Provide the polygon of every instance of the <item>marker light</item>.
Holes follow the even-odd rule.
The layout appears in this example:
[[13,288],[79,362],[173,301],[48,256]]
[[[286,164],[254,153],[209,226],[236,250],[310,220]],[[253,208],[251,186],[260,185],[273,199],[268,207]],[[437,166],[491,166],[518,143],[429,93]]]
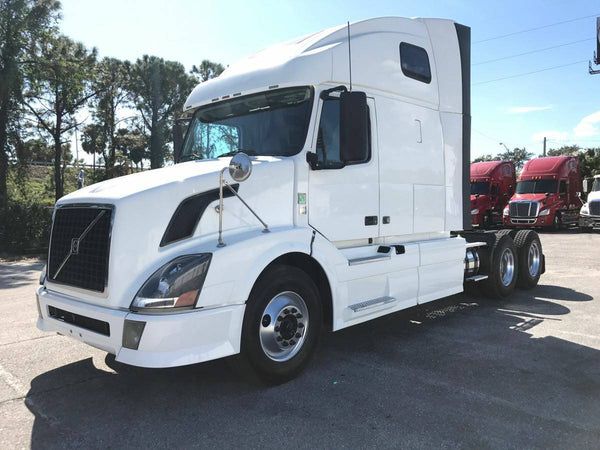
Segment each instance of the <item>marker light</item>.
[[479,213],[479,209],[472,209],[471,211],[471,215],[475,215]]
[[204,282],[210,263],[212,254],[198,254],[178,257],[160,268],[147,280],[138,292],[131,305],[131,310],[135,312],[159,312],[164,313],[184,309],[190,309],[194,307]]

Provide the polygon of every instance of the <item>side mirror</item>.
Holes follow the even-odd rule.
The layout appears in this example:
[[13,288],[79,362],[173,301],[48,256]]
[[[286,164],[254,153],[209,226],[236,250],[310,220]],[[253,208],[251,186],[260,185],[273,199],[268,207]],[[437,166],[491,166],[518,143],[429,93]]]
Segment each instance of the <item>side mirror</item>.
[[174,157],[174,163],[178,163],[180,159],[183,145],[183,133],[181,125],[176,121],[173,126],[172,132],[173,132]]
[[368,157],[368,111],[366,95],[364,92],[353,92],[340,92],[340,158],[344,163],[365,161]]
[[244,153],[240,152],[234,155],[231,160],[229,166],[229,173],[232,179],[238,182],[242,182],[249,178],[252,171],[252,163],[248,155]]
[[584,193],[588,193],[589,191],[589,184],[587,179],[584,179],[583,182],[583,191]]

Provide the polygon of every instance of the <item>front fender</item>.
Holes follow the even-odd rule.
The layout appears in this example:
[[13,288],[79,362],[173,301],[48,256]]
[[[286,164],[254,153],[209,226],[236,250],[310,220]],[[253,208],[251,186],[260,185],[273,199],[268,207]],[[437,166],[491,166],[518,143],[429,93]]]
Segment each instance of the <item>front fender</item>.
[[289,227],[272,228],[267,234],[256,229],[237,234],[229,233],[226,240],[226,246],[214,249],[211,263],[197,306],[206,308],[231,304],[241,304],[245,303],[256,280],[261,273],[273,260],[285,254],[295,252],[310,254],[312,234],[312,229],[305,227]]

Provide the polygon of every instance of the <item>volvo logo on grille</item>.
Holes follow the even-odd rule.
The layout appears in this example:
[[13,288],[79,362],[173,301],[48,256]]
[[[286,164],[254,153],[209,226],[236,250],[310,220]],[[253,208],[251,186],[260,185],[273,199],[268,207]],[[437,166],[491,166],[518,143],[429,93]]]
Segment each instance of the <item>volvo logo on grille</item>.
[[79,249],[80,239],[78,238],[73,238],[71,241],[71,247],[70,252],[72,255],[76,255],[79,253]]

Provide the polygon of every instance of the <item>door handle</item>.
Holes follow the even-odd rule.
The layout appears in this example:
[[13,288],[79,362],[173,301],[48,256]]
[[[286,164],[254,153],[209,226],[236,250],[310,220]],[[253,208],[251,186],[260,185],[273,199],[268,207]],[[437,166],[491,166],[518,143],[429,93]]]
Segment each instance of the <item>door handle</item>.
[[378,224],[378,220],[377,216],[365,216],[365,226],[371,226],[376,225]]
[[422,143],[422,130],[421,121],[418,119],[414,119],[415,121],[416,141],[418,143]]

